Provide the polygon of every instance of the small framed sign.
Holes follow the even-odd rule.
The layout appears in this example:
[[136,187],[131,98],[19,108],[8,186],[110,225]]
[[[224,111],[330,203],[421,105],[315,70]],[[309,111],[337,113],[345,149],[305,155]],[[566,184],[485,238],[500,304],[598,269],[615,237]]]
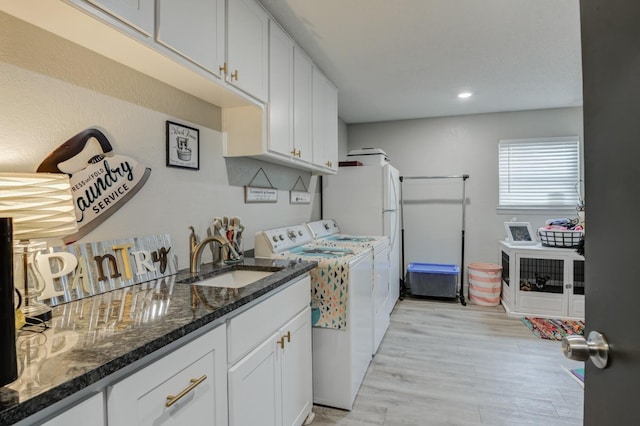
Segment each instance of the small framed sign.
[[508,238],[508,240],[511,244],[526,245],[533,245],[537,244],[537,240],[531,226],[530,222],[506,222],[504,223]]
[[[310,204],[311,200],[311,193],[309,193],[306,186],[303,181],[302,176],[299,176],[290,192],[290,204]],[[295,190],[299,183],[305,191]]]
[[290,191],[290,204],[310,204],[311,200],[311,193],[307,192],[299,191],[292,191],[294,190]]
[[278,192],[276,188],[271,188],[255,187],[245,186],[245,203],[273,203],[277,202],[278,196]]
[[199,170],[199,130],[194,128],[173,122],[167,121],[166,124],[166,166],[171,167],[178,167]]

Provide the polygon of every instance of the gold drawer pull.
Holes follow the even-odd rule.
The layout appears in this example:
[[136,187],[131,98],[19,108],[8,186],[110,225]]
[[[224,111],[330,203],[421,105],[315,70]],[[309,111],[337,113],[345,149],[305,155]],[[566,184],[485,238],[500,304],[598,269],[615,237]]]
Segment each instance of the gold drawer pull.
[[277,344],[279,344],[282,350],[283,348],[284,350],[284,344],[285,344],[284,340],[284,336],[280,338],[277,342]]
[[228,71],[227,67],[227,63],[225,61],[224,65],[219,67],[219,69],[220,73],[226,76]]
[[234,80],[238,81],[238,70],[236,69],[231,75],[231,80],[236,79]]
[[165,405],[166,407],[170,407],[181,399],[206,379],[208,376],[204,375],[198,379],[190,379],[191,384],[177,395],[169,395],[166,397],[167,401]]
[[291,334],[289,330],[285,336],[282,336],[287,338],[287,342],[291,342]]

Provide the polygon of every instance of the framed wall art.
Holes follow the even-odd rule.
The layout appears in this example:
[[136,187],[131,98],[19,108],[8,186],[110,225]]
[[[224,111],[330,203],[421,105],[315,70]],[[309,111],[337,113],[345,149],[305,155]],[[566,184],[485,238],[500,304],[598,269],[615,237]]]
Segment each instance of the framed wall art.
[[528,222],[506,222],[504,223],[509,243],[513,244],[526,245],[533,245],[537,244],[537,240],[534,233],[530,223]]
[[166,165],[169,167],[175,167],[186,168],[195,170],[199,170],[199,130],[185,125],[167,121],[166,124]]

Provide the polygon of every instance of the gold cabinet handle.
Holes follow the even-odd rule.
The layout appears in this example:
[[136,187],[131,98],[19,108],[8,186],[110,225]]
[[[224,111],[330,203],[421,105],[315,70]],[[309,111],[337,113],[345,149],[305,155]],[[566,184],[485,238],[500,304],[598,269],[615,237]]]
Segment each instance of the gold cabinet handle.
[[227,67],[227,63],[225,61],[224,65],[219,67],[219,70],[221,74],[226,75],[228,71]]
[[279,344],[282,350],[283,348],[284,350],[284,343],[285,345],[284,338],[285,337],[281,337],[277,342],[277,344]]
[[285,336],[282,336],[287,338],[287,342],[289,342],[290,344],[291,340],[291,333],[289,330]]
[[233,81],[234,78],[237,82],[238,80],[238,71],[237,69],[230,75],[232,76],[230,76]]
[[204,375],[198,379],[190,379],[191,384],[186,388],[176,395],[169,395],[166,397],[167,401],[165,404],[166,407],[170,407],[181,399],[206,379],[208,376]]
[[301,157],[301,150],[298,150],[298,157]]
[[295,148],[291,151],[290,152],[292,156],[296,156],[296,152]]
[[328,161],[324,164],[328,167],[332,167],[332,162]]

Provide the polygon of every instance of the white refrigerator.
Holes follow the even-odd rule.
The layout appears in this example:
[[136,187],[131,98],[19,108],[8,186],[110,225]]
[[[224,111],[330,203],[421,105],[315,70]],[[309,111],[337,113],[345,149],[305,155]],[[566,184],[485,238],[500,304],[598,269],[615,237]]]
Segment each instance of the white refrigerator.
[[390,241],[390,294],[389,313],[393,309],[400,295],[400,277],[401,239],[400,190],[399,171],[389,164],[345,167],[340,167],[336,175],[323,175],[322,196],[322,212],[323,218],[336,220],[342,233],[358,235],[386,235]]

